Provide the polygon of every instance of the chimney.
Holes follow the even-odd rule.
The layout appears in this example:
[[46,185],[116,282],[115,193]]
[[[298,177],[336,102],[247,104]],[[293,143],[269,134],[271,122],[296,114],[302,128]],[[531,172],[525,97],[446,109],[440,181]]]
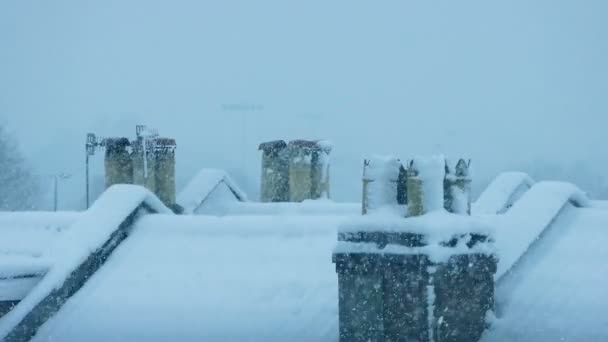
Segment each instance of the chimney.
[[332,149],[331,143],[325,141],[291,140],[287,147],[289,175],[289,200],[292,202],[299,202],[309,199],[316,199],[324,197],[329,197],[329,155]]
[[105,147],[104,167],[105,169],[105,184],[107,188],[115,184],[133,184],[133,168],[128,149],[130,145],[128,138],[122,137],[117,137],[115,138],[107,138],[102,141],[102,143]]
[[261,202],[285,202],[289,201],[289,169],[288,165],[287,144],[282,140],[276,140],[259,144],[258,150],[262,151],[261,187]]
[[132,151],[131,155],[133,167],[133,184],[144,186],[152,192],[156,193],[156,177],[155,173],[156,169],[156,159],[154,155],[153,138],[143,137],[139,136],[132,144]]
[[455,214],[470,215],[471,209],[471,193],[470,160],[466,161],[460,158],[457,162],[453,163],[446,161],[445,171],[444,192],[444,207],[447,211]]
[[175,157],[176,143],[175,139],[169,138],[156,138],[154,141],[154,153],[155,165],[154,176],[156,177],[155,182],[155,193],[168,207],[173,208],[176,203],[175,165]]
[[444,203],[444,197],[445,159],[442,155],[428,158],[418,158],[410,161],[407,171],[407,182],[408,216],[420,216],[435,210],[443,209]]
[[[455,166],[452,179],[446,172],[445,158],[441,157],[415,158],[408,164],[407,175],[408,218],[401,213],[383,212],[381,216],[365,215],[346,222],[338,228],[338,241],[333,254],[338,280],[339,342],[396,341],[460,341],[475,342],[480,340],[494,308],[494,279],[497,263],[493,250],[492,230],[483,223],[471,217],[455,215],[444,211],[444,193],[465,189],[471,183],[467,173],[469,163],[459,163]],[[364,169],[363,214],[370,213],[380,207],[398,204],[399,180],[400,168],[395,158],[378,160],[366,160]],[[444,190],[444,184],[450,185]]]
[[[396,158],[391,156],[385,157],[375,156],[364,160],[363,175],[362,179],[363,183],[362,210],[363,215],[380,210],[398,210],[398,185],[401,166],[401,162]],[[406,212],[403,212],[404,217]]]
[[142,185],[154,193],[167,206],[175,210],[176,205],[175,164],[175,157],[176,143],[175,139],[159,137],[156,131],[147,131],[144,126],[138,126],[137,133],[137,138],[132,144],[132,150],[131,157],[133,168],[133,184]]
[[311,177],[311,199],[326,198],[330,197],[329,169],[330,167],[330,158],[329,156],[333,147],[329,141],[320,140],[322,141],[316,141],[316,148],[313,149],[312,154]]

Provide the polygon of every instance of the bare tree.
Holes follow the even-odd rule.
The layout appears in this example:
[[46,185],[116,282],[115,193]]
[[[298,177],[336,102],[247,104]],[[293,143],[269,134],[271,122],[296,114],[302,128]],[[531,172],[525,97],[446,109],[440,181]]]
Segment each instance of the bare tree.
[[34,209],[35,205],[37,186],[36,181],[19,150],[16,139],[11,135],[7,133],[5,128],[0,125],[0,210],[9,211]]

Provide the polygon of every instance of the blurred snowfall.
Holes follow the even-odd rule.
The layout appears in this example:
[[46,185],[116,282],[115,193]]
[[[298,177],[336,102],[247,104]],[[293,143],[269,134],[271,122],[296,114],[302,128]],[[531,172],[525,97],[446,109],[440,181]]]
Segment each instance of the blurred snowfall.
[[[121,1],[34,0],[30,1],[5,1],[0,4],[0,122],[18,137],[23,152],[47,186],[45,193],[52,197],[52,183],[45,175],[63,172],[74,175],[60,185],[60,208],[82,208],[84,201],[84,137],[89,130],[103,136],[133,136],[135,124],[144,123],[178,140],[177,165],[178,190],[202,167],[225,168],[253,200],[259,196],[259,142],[273,139],[330,138],[336,146],[332,155],[332,195],[335,200],[359,201],[362,158],[370,154],[394,154],[403,158],[432,153],[473,158],[475,193],[500,171],[513,168],[529,172],[533,178],[572,180],[596,197],[608,197],[608,182],[602,175],[608,157],[602,152],[608,105],[606,94],[608,78],[606,1],[517,0],[497,3],[481,0],[447,1],[393,1],[373,2],[312,0],[299,3],[267,0],[195,1]],[[92,159],[93,194],[103,190],[101,154]]]

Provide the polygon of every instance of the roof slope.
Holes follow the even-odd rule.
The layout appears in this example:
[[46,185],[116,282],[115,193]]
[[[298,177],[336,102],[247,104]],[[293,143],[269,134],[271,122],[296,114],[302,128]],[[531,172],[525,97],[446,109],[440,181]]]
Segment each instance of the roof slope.
[[307,341],[337,341],[337,279],[331,259],[331,252],[336,240],[336,228],[345,217],[282,217],[280,221],[273,217],[225,217],[149,215],[139,220],[132,235],[120,246],[107,262],[76,295],[69,300],[60,312],[43,326],[33,341],[117,341]]
[[234,196],[237,201],[247,201],[247,196],[236,184],[227,173],[226,171],[219,169],[202,169],[183,189],[177,196],[177,203],[184,208],[184,213],[189,214],[193,214],[205,201],[209,199],[213,192],[223,185],[227,187]]
[[472,206],[473,213],[477,215],[486,214],[502,214],[520,198],[535,182],[525,173],[521,172],[505,172],[498,175],[488,186]]
[[[231,341],[337,341],[337,279],[331,257],[338,226],[347,220],[349,216],[237,216],[227,217],[156,215],[139,217],[130,236],[119,246],[99,271],[49,320],[38,331],[34,341],[62,340]],[[496,225],[496,243],[500,259],[497,292],[500,314],[493,330],[486,334],[484,342],[503,341],[548,341],[560,336],[572,337],[575,341],[608,339],[607,323],[599,310],[608,304],[598,291],[608,279],[608,266],[601,265],[608,255],[602,248],[608,241],[604,227],[608,226],[608,210],[579,208],[589,206],[589,201],[579,189],[568,183],[542,182],[536,184],[504,215],[480,218]],[[84,245],[67,252],[65,261],[77,259],[83,250],[92,250],[90,242],[99,239],[95,236],[83,238]],[[108,206],[81,222],[79,231],[89,229],[101,216],[105,225]],[[124,196],[140,201],[149,194],[136,191]],[[572,317],[570,312],[580,315],[582,322],[565,322]],[[120,204],[133,210],[131,200]]]
[[516,265],[530,247],[540,238],[544,231],[552,225],[560,213],[567,205],[572,204],[578,207],[589,207],[589,201],[585,194],[575,186],[569,183],[543,181],[537,183],[528,191],[513,206],[505,215],[495,216],[496,234],[496,246],[499,257],[498,269],[496,275],[497,280],[503,276]]
[[39,327],[58,310],[60,310],[63,304],[88,281],[90,275],[102,266],[115,247],[121,243],[128,235],[134,219],[145,212],[171,213],[169,209],[164,206],[161,201],[145,188],[132,185],[114,185],[104,192],[86,213],[82,214],[67,232],[62,237],[61,248],[54,248],[52,257],[55,261],[49,270],[27,295],[13,309],[0,319],[0,338],[4,341],[24,341],[34,334]]
[[523,342],[566,341],[608,341],[608,317],[605,313],[608,302],[605,286],[608,282],[608,229],[608,212],[604,210],[580,208],[569,206],[562,213],[555,223],[529,252],[526,257],[515,271],[497,285],[497,301],[499,318],[494,322],[492,330],[488,331],[482,341],[487,342],[519,341]]

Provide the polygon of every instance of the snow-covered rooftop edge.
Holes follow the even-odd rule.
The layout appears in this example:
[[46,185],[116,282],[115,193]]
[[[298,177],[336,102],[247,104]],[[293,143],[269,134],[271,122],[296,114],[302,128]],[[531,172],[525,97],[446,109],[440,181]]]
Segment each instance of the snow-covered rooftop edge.
[[565,207],[571,205],[578,207],[591,207],[591,202],[585,193],[571,183],[547,181],[543,181],[535,184],[520,198],[506,214],[496,216],[496,244],[499,257],[499,261],[496,279],[500,279],[513,268],[526,253],[534,242],[539,239],[542,233],[551,226]]
[[492,215],[504,212],[508,206],[513,204],[521,194],[533,186],[534,182],[526,173],[520,172],[505,172],[498,175],[481,194],[477,201],[473,203],[472,208],[473,213],[477,215]]
[[455,235],[459,234],[474,233],[486,235],[491,235],[495,232],[493,226],[484,219],[465,215],[460,215],[449,213],[443,209],[439,209],[421,216],[413,217],[406,217],[386,211],[375,214],[365,215],[352,218],[340,225],[338,231],[342,233],[369,232],[383,231],[388,232],[401,232],[423,234],[439,240],[451,239]]
[[142,206],[153,212],[168,214],[173,213],[157,197],[148,190],[140,186],[120,184],[108,188],[90,208],[78,218],[62,238],[64,242],[61,247],[54,250],[53,258],[56,262],[41,280],[23,300],[8,313],[0,319],[0,340],[5,339],[39,303],[54,290],[60,288],[72,273],[89,255],[102,247],[108,240],[114,231],[131,215]]
[[[422,235],[427,244],[425,246],[411,247],[389,244],[381,248],[375,243],[367,243],[343,241],[338,241],[333,253],[362,253],[385,254],[424,254],[429,256],[433,262],[446,262],[452,254],[472,254],[476,253],[489,254],[494,254],[494,227],[482,218],[453,214],[441,209],[420,216],[407,218],[389,211],[380,212],[349,219],[338,227],[338,232],[344,234],[366,232],[376,232],[409,233]],[[471,248],[465,245],[469,241],[459,239],[456,246],[447,247],[442,244],[456,237],[468,235],[470,238],[472,233],[488,237],[487,243],[480,244]]]

